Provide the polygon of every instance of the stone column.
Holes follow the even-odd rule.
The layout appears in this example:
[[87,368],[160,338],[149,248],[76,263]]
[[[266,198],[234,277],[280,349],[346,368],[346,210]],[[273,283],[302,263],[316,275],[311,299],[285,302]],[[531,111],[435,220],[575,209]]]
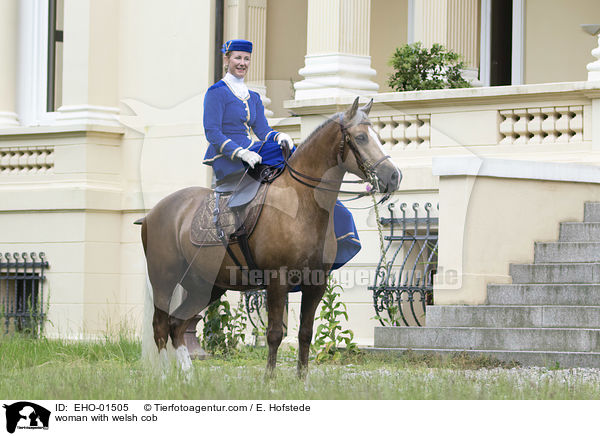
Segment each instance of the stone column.
[[465,63],[466,68],[463,74],[466,79],[472,81],[477,79],[479,60],[479,31],[478,27],[479,17],[479,0],[419,0],[414,3],[414,40],[422,42],[424,46],[429,48],[435,43],[441,44],[461,55]]
[[414,3],[414,40],[422,42],[423,46],[430,48],[434,43],[438,43],[447,46],[448,38],[448,6],[449,0],[421,0]]
[[57,123],[68,124],[92,124],[120,126],[118,119],[118,50],[105,48],[110,47],[118,47],[118,32],[119,8],[117,0],[77,0],[75,1],[65,1],[64,22],[63,83],[62,105],[58,110]]
[[479,56],[479,31],[478,27],[479,15],[479,0],[449,0],[448,9],[448,26],[447,47],[461,55],[466,66],[463,76],[468,80],[476,80],[478,76]]
[[17,0],[5,0],[0,3],[0,59],[3,59],[0,63],[0,128],[5,127],[13,127],[19,125],[18,118],[16,112],[16,100],[17,78],[16,70],[18,63],[17,57],[18,9]]
[[297,100],[305,99],[376,93],[380,87],[370,79],[377,73],[371,66],[371,60],[369,54],[370,28],[370,0],[308,0],[307,47],[307,53],[305,57],[305,66],[299,72],[305,79],[295,84]]
[[265,83],[265,77],[266,63],[265,59],[266,49],[266,30],[267,8],[267,0],[227,0],[225,4],[224,42],[231,39],[246,39],[253,42],[252,62],[246,78],[247,84],[250,89],[259,93],[265,107],[265,115],[268,117],[273,115],[273,112],[268,109],[271,101],[267,96],[267,91]]
[[[591,134],[592,140],[592,149],[597,152],[600,151],[600,93],[591,91],[590,96],[592,98],[591,103],[592,109],[591,113],[592,123],[591,121],[592,130]],[[588,76],[588,81],[600,81],[600,34],[598,34],[598,47],[594,48],[591,53],[596,59],[595,61],[587,64]],[[599,28],[596,32],[600,32]]]
[[598,38],[598,47],[594,48],[591,53],[596,59],[595,61],[590,63],[587,65],[588,75],[588,81],[600,81],[600,33],[597,38]]

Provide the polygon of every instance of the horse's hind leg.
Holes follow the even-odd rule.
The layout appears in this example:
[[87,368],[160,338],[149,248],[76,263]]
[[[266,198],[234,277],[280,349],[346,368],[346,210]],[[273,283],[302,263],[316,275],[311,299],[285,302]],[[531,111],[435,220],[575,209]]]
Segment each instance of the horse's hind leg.
[[283,336],[283,317],[286,295],[287,297],[288,288],[275,283],[271,283],[267,290],[267,300],[268,320],[267,333],[268,355],[266,371],[266,377],[272,377],[275,369],[278,349],[281,343]]
[[192,319],[184,320],[171,316],[169,319],[169,327],[172,344],[176,351],[176,357],[182,371],[187,372],[192,368],[192,363],[190,355],[184,340],[184,335],[187,328]]
[[168,360],[166,348],[169,334],[169,318],[168,314],[155,306],[152,324],[154,333],[154,338],[158,351],[161,364],[164,366],[168,364]]
[[212,302],[221,297],[226,290],[214,286],[208,291],[209,284],[202,280],[193,276],[189,276],[184,282],[185,287],[190,290],[185,299],[177,309],[173,312],[169,318],[169,331],[174,349],[175,347],[177,360],[183,372],[188,371],[192,368],[192,364],[190,354],[185,342],[184,335],[196,314],[200,312]]
[[321,300],[325,290],[325,286],[302,286],[302,293],[301,311],[300,322],[300,326],[298,338],[299,342],[298,360],[297,371],[298,377],[302,379],[306,377],[308,366],[308,360],[309,350],[312,338],[315,315],[316,310]]

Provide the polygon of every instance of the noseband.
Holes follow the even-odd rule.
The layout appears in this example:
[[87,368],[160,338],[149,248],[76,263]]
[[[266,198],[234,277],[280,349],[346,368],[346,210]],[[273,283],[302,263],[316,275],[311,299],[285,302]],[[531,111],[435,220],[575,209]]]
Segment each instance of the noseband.
[[[361,154],[357,146],[348,132],[346,127],[340,122],[341,135],[341,139],[337,156],[337,164],[347,172],[350,172],[343,162],[344,156],[344,152],[346,144],[353,154],[359,169],[363,174],[367,182],[373,186],[377,186],[375,171],[378,166],[387,159],[391,159],[390,155],[385,155],[373,163],[368,160],[362,158]],[[314,189],[346,194],[356,194],[358,199],[373,192],[367,191],[352,191],[331,189],[321,186],[322,183],[329,184],[334,184],[339,182],[335,180],[314,177],[304,174],[296,170],[289,164],[288,160],[290,155],[288,150],[284,148],[284,160],[286,165],[290,171],[290,175],[298,182]],[[352,181],[342,181],[342,183],[363,183],[364,180],[354,180]],[[319,183],[317,185],[309,183],[306,180]]]

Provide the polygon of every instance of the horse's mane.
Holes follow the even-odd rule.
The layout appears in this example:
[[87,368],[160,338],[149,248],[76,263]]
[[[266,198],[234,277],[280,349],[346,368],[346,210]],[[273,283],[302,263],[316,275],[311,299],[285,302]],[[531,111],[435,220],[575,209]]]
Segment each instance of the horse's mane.
[[[325,121],[320,125],[300,144],[299,143],[298,149],[302,148],[303,145],[311,142],[314,137],[317,136],[320,131],[327,127],[332,123],[335,122],[339,124],[343,124],[342,123],[344,112],[338,112]],[[354,118],[347,124],[350,125],[354,124],[356,122],[358,123],[368,116],[363,112],[363,111],[359,109],[356,114]]]
[[326,120],[320,125],[311,133],[309,135],[298,147],[299,148],[308,143],[311,142],[314,137],[318,135],[319,132],[329,125],[334,122],[340,123],[344,113],[340,112],[333,115],[333,116]]

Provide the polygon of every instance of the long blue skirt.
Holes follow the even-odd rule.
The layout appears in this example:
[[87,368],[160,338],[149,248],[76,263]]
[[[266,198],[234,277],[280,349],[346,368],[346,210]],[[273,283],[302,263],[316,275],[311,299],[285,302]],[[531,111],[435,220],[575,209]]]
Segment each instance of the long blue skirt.
[[[337,255],[331,270],[338,269],[354,257],[361,250],[361,244],[357,232],[353,217],[350,211],[338,200],[334,209],[334,228],[337,241]],[[279,167],[284,167],[284,162],[281,150],[279,144],[274,141],[267,141],[263,143],[259,142],[250,147],[250,150],[261,154],[263,164]],[[295,147],[291,152],[295,151]]]

